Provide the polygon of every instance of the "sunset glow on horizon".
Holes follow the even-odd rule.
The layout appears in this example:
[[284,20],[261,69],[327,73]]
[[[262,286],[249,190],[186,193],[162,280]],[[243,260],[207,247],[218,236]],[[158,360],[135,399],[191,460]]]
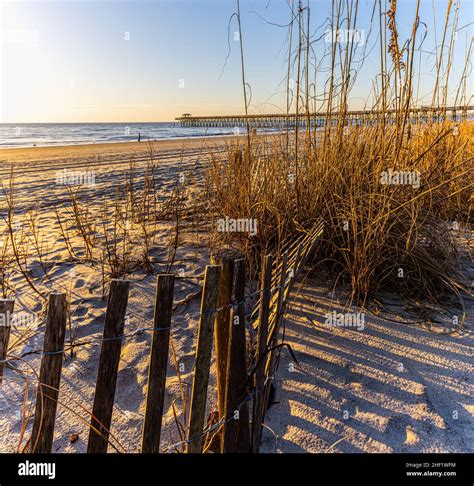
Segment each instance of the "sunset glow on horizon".
[[[107,1],[46,1],[22,2],[5,1],[0,4],[0,22],[2,34],[0,41],[0,122],[8,123],[47,122],[138,122],[171,121],[185,112],[198,115],[239,114],[244,112],[241,75],[240,54],[235,17],[228,23],[236,7],[234,1],[161,0],[156,2],[140,1],[111,2]],[[250,112],[255,113],[281,113],[285,106],[286,51],[288,30],[275,24],[288,25],[289,9],[286,1],[268,3],[257,0],[243,0],[241,4],[244,54],[247,79],[250,89]],[[366,38],[367,56],[355,82],[350,98],[350,109],[364,109],[373,95],[373,82],[379,70],[379,55],[376,32],[370,32],[371,5],[367,4],[360,12],[358,23]],[[419,104],[429,104],[434,58],[424,54],[421,62],[426,65],[417,87]],[[465,48],[473,28],[468,26],[459,31],[455,53],[452,87],[456,85],[455,78],[461,76],[465,60]],[[402,36],[409,32],[413,16],[410,1],[400,1],[400,11],[409,11],[409,21],[400,27]],[[465,19],[461,25],[469,24],[473,3],[469,1],[463,4]],[[431,1],[424,1],[419,16],[433,16]],[[314,22],[314,37],[325,39],[322,22]],[[423,52],[435,48],[431,30],[425,42]],[[329,1],[320,1],[322,11],[327,11]],[[447,1],[436,2],[442,12]],[[441,15],[435,22],[441,26],[444,20]],[[316,55],[322,54],[322,47],[315,47]],[[317,2],[313,12],[316,19],[319,6]],[[322,69],[320,88],[324,85],[324,73]]]

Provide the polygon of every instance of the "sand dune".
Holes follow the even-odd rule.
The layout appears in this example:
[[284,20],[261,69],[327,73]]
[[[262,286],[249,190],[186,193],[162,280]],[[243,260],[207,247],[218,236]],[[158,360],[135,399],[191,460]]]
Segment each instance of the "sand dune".
[[[433,329],[397,322],[401,302],[389,303],[380,317],[368,313],[364,331],[325,326],[324,312],[341,308],[342,294],[336,299],[320,283],[307,281],[300,291],[295,291],[286,324],[286,341],[291,345],[302,368],[293,367],[289,354],[284,351],[276,378],[276,402],[268,412],[262,450],[266,452],[452,452],[473,450],[472,407],[472,321],[467,321],[462,329]],[[88,428],[87,410],[91,410],[106,305],[102,297],[100,266],[71,260],[66,253],[58,231],[55,212],[66,207],[70,198],[67,185],[56,184],[57,175],[63,171],[92,171],[95,184],[80,187],[80,198],[95,215],[105,201],[112,202],[117,189],[125,184],[131,161],[138,181],[150,162],[149,148],[144,142],[43,148],[7,149],[0,151],[0,175],[3,184],[7,184],[11,166],[15,175],[16,213],[22,222],[31,211],[38,211],[38,226],[45,239],[46,274],[37,257],[31,254],[28,259],[28,269],[41,291],[47,293],[53,289],[67,292],[71,303],[72,319],[66,340],[91,341],[90,345],[79,346],[65,355],[54,446],[55,452],[85,452]],[[128,277],[132,282],[113,421],[113,443],[118,450],[135,452],[139,450],[147,378],[150,332],[140,330],[150,326],[153,316],[155,276],[138,269]],[[7,368],[0,396],[0,452],[16,451],[22,425],[21,412],[25,393],[34,402],[35,384],[34,370],[39,370],[39,355],[44,329],[41,318],[43,310],[38,298],[18,272],[13,272],[9,279],[16,290],[16,311],[36,318],[13,330],[10,353],[24,358],[15,365],[18,369]],[[184,222],[173,269],[183,276],[176,283],[175,302],[186,301],[174,313],[172,338],[183,381],[191,383],[199,307],[200,276],[209,260],[206,230]],[[180,173],[192,177],[188,198],[193,199],[194,190],[200,185],[209,150],[223,154],[225,139],[210,139],[155,142],[154,149],[160,201],[166,201]],[[173,413],[183,421],[180,390],[174,360],[170,357],[162,438],[164,451],[180,440]],[[174,222],[162,218],[154,230],[154,244],[151,255],[155,273],[165,271],[169,262],[169,245],[174,233]],[[216,401],[214,383],[211,377],[209,410]],[[6,211],[4,195],[0,193],[2,216]],[[70,434],[79,434],[79,439],[71,444]],[[6,228],[2,219],[0,226],[2,233]],[[71,233],[78,229],[71,224]]]
[[404,309],[405,303],[397,299],[387,297],[381,315],[354,308],[349,311],[366,313],[364,329],[327,326],[325,319],[326,312],[349,312],[343,306],[344,293],[340,291],[336,297],[325,285],[310,279],[295,293],[286,322],[286,340],[291,346],[301,366],[296,366],[288,352],[284,350],[276,377],[276,403],[268,411],[262,449],[266,452],[396,452],[472,452],[474,448],[473,408],[472,401],[474,386],[472,379],[474,369],[472,299],[466,302],[470,308],[464,326],[455,329],[447,318],[432,326],[424,326]]
[[[80,198],[92,214],[97,214],[105,200],[112,206],[116,190],[124,184],[132,161],[137,181],[137,189],[150,160],[149,147],[143,143],[95,145],[1,150],[0,174],[2,183],[7,185],[11,164],[13,168],[17,219],[21,222],[15,230],[21,232],[30,211],[38,211],[37,225],[44,239],[44,263],[48,269],[45,273],[37,257],[31,254],[28,259],[28,268],[39,290],[47,295],[51,290],[66,292],[70,298],[72,317],[72,333],[76,342],[94,340],[91,345],[76,347],[73,356],[66,352],[63,370],[55,440],[53,451],[68,452],[85,452],[88,416],[81,407],[91,410],[106,306],[102,294],[100,266],[70,260],[59,232],[54,210],[63,211],[71,201],[67,185],[56,184],[57,175],[66,169],[69,173],[93,171],[95,184],[78,187]],[[123,345],[112,432],[120,437],[121,450],[137,451],[140,441],[151,332],[135,332],[152,324],[154,306],[155,276],[138,269],[128,276],[132,283],[125,330],[130,336]],[[16,291],[16,312],[22,312],[26,317],[23,324],[12,330],[9,352],[15,356],[24,356],[24,362],[18,362],[19,371],[7,367],[0,397],[0,450],[7,453],[16,450],[21,428],[21,408],[27,380],[31,380],[27,396],[34,402],[35,390],[34,375],[31,370],[38,370],[40,360],[36,351],[41,349],[44,330],[41,318],[44,310],[37,296],[19,272],[13,271],[9,279]],[[189,299],[199,290],[200,276],[209,260],[205,231],[195,230],[191,232],[184,221],[173,269],[182,276],[175,285],[175,304],[186,300],[174,313],[172,339],[180,364],[184,365],[182,379],[190,382],[194,357],[196,328],[199,310],[199,298]],[[217,153],[223,149],[224,139],[202,139],[194,140],[156,142],[154,152],[159,202],[167,199],[180,174],[192,174],[198,181],[210,149]],[[181,399],[174,362],[170,358],[162,444],[164,448],[181,439],[176,433],[171,402]],[[174,236],[174,223],[165,219],[158,222],[153,234],[154,244],[151,256],[155,272],[164,272],[169,262],[169,242]],[[6,212],[5,196],[0,193],[2,217]],[[72,433],[79,433],[79,440],[71,445],[69,438]],[[72,223],[67,230],[73,235],[78,228]],[[175,413],[181,419],[182,409],[177,404]],[[2,235],[6,228],[3,218],[0,223]],[[70,342],[70,329],[65,342]]]

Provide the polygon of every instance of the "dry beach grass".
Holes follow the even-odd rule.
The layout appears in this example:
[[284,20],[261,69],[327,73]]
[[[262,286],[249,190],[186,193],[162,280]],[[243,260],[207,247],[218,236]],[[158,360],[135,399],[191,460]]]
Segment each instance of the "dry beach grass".
[[[150,338],[156,274],[173,272],[177,279],[163,425],[162,451],[183,453],[193,372],[202,278],[212,252],[221,247],[238,247],[247,258],[250,289],[261,276],[262,260],[269,252],[281,257],[285,246],[322,220],[325,229],[311,256],[300,289],[295,291],[281,341],[289,344],[303,365],[295,375],[290,352],[279,355],[277,402],[270,410],[264,438],[265,451],[340,451],[344,452],[463,451],[470,448],[472,417],[469,376],[472,371],[472,301],[469,294],[473,140],[472,122],[448,119],[445,112],[449,67],[439,68],[450,52],[436,52],[437,74],[433,90],[432,117],[413,125],[415,44],[420,26],[416,1],[411,38],[402,43],[397,30],[396,2],[389,2],[388,22],[380,10],[380,82],[374,93],[372,123],[357,127],[346,118],[356,42],[330,43],[326,55],[331,61],[320,106],[310,77],[309,9],[292,1],[288,58],[287,112],[296,109],[299,121],[309,122],[314,111],[324,112],[330,121],[317,131],[294,126],[279,134],[260,136],[249,130],[243,137],[1,150],[0,155],[0,296],[16,300],[16,312],[24,316],[13,327],[0,403],[0,451],[24,451],[28,442],[44,328],[46,296],[53,290],[65,292],[68,300],[68,330],[53,452],[84,452],[109,283],[115,277],[132,282],[122,352],[109,451],[139,451],[147,379]],[[331,1],[330,29],[356,28],[358,1]],[[371,315],[362,329],[328,326],[326,310],[335,309],[342,315],[353,312]],[[219,222],[226,218],[249,223],[256,231],[220,231]],[[452,36],[457,24],[449,3],[443,37]],[[255,322],[246,323],[250,358],[255,355]],[[332,299],[321,297],[318,277],[324,272]],[[249,109],[241,42],[242,70],[245,110]],[[468,105],[467,93],[460,88],[455,102]],[[209,395],[208,412],[216,410],[215,392]],[[290,71],[295,71],[296,91],[289,87]],[[210,390],[215,390],[215,365],[213,361]],[[437,327],[440,312],[444,313],[441,331]]]

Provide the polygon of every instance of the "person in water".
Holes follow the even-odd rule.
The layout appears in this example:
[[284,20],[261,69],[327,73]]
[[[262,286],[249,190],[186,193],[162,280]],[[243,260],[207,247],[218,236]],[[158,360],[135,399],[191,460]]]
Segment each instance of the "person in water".
[[141,142],[141,134],[139,131],[138,138],[138,142]]

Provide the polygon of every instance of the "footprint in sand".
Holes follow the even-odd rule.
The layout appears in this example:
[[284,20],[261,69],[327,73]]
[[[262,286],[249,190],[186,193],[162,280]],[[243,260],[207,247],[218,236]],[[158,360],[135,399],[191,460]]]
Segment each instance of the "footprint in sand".
[[396,450],[400,450],[400,447],[406,443],[407,437],[407,432],[408,427],[402,418],[398,417],[390,417],[387,423],[384,433],[385,436],[390,438],[390,445]]
[[81,278],[78,278],[74,283],[74,288],[77,289],[82,289],[85,285],[85,280]]

